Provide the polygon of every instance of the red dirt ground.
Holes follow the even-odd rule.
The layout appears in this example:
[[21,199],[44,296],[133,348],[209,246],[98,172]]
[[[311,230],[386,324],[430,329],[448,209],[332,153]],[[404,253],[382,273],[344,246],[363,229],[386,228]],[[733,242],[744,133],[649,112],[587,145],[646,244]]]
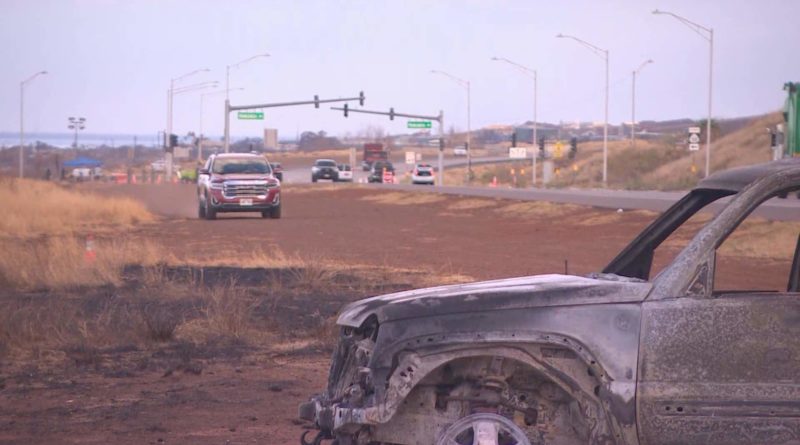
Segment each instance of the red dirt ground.
[[[390,192],[354,186],[291,187],[284,192],[283,219],[269,220],[254,216],[225,215],[216,221],[197,220],[193,186],[186,185],[142,186],[97,186],[94,191],[107,195],[135,197],[162,216],[162,221],[133,230],[131,235],[157,242],[180,259],[215,260],[277,250],[306,259],[320,258],[343,264],[365,264],[422,270],[442,275],[463,274],[479,280],[542,273],[563,273],[567,259],[570,273],[579,274],[600,270],[654,215],[641,212],[616,213],[597,209],[573,209],[564,216],[546,212],[514,216],[495,210],[515,203],[511,201],[492,201],[487,208],[452,209],[454,202],[468,208],[472,198],[451,197],[435,202],[402,205],[369,201],[364,198]],[[132,444],[190,443],[194,444],[297,443],[303,427],[295,420],[297,404],[324,387],[329,357],[321,353],[278,356],[254,347],[238,359],[206,358],[201,374],[178,370],[165,377],[163,371],[142,371],[129,376],[68,369],[43,371],[32,365],[30,373],[0,370],[0,443],[109,443]],[[731,285],[782,276],[774,262],[735,258],[730,261]]]

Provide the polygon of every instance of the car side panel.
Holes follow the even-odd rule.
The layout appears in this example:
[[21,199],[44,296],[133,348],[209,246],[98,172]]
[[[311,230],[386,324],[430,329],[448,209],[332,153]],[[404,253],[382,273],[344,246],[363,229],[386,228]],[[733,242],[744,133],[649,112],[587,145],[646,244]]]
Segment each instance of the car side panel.
[[637,396],[637,419],[641,444],[649,445],[734,444],[800,444],[800,294],[760,293],[737,293],[705,298],[684,298],[645,302],[643,308]]

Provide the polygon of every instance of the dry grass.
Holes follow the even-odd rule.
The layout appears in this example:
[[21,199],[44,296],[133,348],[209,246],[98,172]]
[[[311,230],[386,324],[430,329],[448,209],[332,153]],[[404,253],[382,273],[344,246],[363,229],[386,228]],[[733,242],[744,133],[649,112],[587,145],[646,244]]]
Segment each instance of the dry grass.
[[23,179],[2,179],[0,183],[0,200],[3,204],[5,215],[0,220],[0,236],[11,237],[30,237],[44,234],[49,235],[62,235],[90,229],[107,228],[121,229],[140,223],[153,221],[154,217],[137,201],[124,198],[108,198],[66,189],[53,183]]
[[448,205],[447,208],[448,211],[473,210],[477,209],[481,209],[489,207],[494,207],[497,205],[497,201],[488,199],[461,199]]
[[447,199],[447,197],[443,195],[435,193],[415,193],[393,192],[387,192],[385,193],[379,193],[363,197],[362,200],[381,204],[398,205],[419,205],[435,203],[443,201]]
[[750,218],[741,224],[723,244],[719,250],[721,255],[782,260],[786,261],[792,258],[800,230],[800,222],[770,221],[760,218]]
[[0,285],[7,289],[31,290],[38,289],[58,290],[83,286],[116,285],[121,284],[123,268],[128,265],[152,265],[164,260],[165,256],[159,247],[151,242],[127,239],[94,240],[95,259],[87,258],[86,242],[84,238],[72,236],[58,236],[28,240],[18,240],[0,239],[0,248],[4,253],[0,258]]
[[517,202],[500,207],[495,209],[495,211],[505,216],[520,217],[542,217],[551,218],[564,217],[570,214],[584,209],[583,207],[571,204],[564,204],[541,201],[525,201],[521,202]]

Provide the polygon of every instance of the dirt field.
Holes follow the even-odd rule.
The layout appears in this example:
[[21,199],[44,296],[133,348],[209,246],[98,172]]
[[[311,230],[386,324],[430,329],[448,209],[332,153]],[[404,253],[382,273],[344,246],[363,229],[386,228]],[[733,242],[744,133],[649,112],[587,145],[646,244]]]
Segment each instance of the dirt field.
[[[4,292],[4,299],[22,307],[46,300],[71,301],[87,311],[105,314],[111,301],[145,309],[162,300],[181,305],[187,332],[179,332],[176,340],[94,348],[73,347],[55,351],[34,351],[24,359],[6,356],[0,363],[0,443],[112,443],[131,444],[190,443],[194,444],[297,443],[304,426],[295,419],[297,403],[324,387],[333,332],[330,326],[337,308],[346,302],[372,294],[429,285],[437,281],[479,280],[542,273],[582,274],[598,270],[656,215],[641,210],[625,213],[566,205],[403,193],[337,184],[288,188],[283,196],[283,219],[270,220],[248,215],[223,215],[216,221],[197,220],[192,186],[94,186],[90,191],[108,196],[125,196],[141,200],[160,219],[125,230],[125,237],[156,243],[169,253],[171,264],[194,264],[221,283],[231,274],[257,305],[248,310],[256,329],[226,341],[207,339],[201,344],[185,340],[191,337],[190,326],[208,317],[211,308],[184,279],[154,280],[132,273],[122,285],[64,291]],[[723,259],[729,285],[779,280],[786,263],[769,258],[733,257]],[[269,255],[280,256],[283,266],[301,258],[303,267],[284,268],[281,276],[270,275]],[[673,241],[656,259],[658,269],[681,245]],[[318,286],[293,290],[295,285],[307,285],[311,280]],[[330,275],[317,264],[337,270]]]

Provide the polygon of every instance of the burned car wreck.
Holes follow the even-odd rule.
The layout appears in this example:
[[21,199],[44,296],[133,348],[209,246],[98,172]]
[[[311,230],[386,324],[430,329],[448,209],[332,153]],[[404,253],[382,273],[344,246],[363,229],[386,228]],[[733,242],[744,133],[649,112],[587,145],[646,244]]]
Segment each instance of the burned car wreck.
[[[386,295],[355,302],[343,308],[338,319],[341,335],[333,356],[326,390],[300,406],[300,417],[313,423],[318,431],[307,430],[300,442],[318,444],[327,439],[339,445],[382,443],[387,444],[796,444],[800,441],[800,242],[796,247],[785,291],[722,291],[714,288],[716,250],[753,209],[775,196],[800,189],[800,158],[723,171],[707,178],[654,221],[599,273],[588,276],[545,275],[431,288]],[[650,278],[655,249],[694,214],[722,198],[722,208],[657,276]]]

